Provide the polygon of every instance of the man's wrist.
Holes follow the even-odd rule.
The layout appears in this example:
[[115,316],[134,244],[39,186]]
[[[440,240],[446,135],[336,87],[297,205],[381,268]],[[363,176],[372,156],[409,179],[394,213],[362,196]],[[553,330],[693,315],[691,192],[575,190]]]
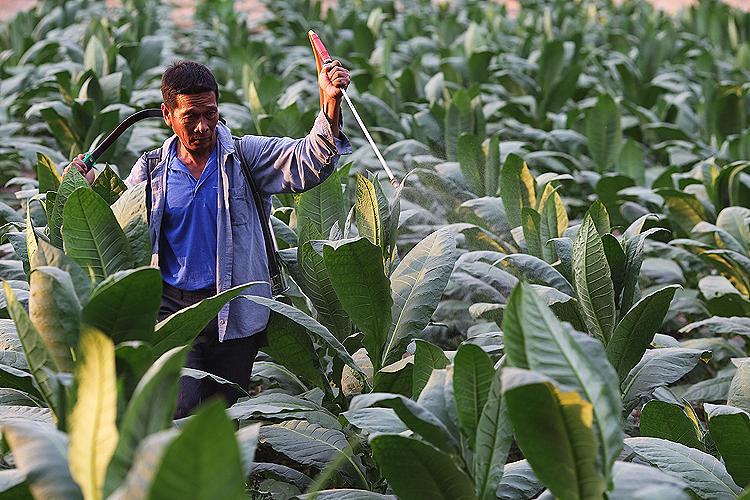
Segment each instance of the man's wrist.
[[340,104],[341,98],[327,98],[323,101],[322,110],[332,129],[334,137],[340,137],[339,123],[340,115]]

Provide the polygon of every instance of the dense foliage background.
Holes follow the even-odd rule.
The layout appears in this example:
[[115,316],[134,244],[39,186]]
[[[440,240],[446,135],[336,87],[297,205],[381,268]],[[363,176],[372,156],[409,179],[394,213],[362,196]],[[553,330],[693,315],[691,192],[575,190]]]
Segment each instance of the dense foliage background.
[[[324,10],[319,2],[267,0],[264,17],[249,24],[228,0],[199,3],[190,26],[173,25],[168,4],[136,0],[108,9],[103,2],[48,0],[6,22],[0,31],[0,172],[3,182],[0,317],[0,489],[4,498],[313,498],[491,499],[550,498],[741,498],[750,483],[750,169],[749,105],[750,15],[707,0],[672,18],[641,2],[526,0],[516,18],[494,3],[359,0]],[[292,286],[285,298],[245,297],[270,307],[269,344],[255,365],[252,392],[228,410],[210,403],[189,419],[172,422],[178,376],[217,377],[183,367],[186,347],[222,305],[253,285],[239,286],[155,324],[162,286],[159,271],[148,267],[150,253],[143,185],[126,191],[121,180],[142,151],[158,146],[169,133],[156,119],[133,128],[104,156],[92,187],[75,171],[62,180],[59,172],[75,154],[89,150],[127,114],[160,104],[159,80],[166,63],[185,57],[209,64],[221,84],[221,114],[235,133],[303,136],[319,110],[314,61],[305,33],[312,28],[352,73],[350,94],[403,187],[392,189],[347,110],[344,123],[356,150],[326,183],[304,194],[275,196],[272,221]]]

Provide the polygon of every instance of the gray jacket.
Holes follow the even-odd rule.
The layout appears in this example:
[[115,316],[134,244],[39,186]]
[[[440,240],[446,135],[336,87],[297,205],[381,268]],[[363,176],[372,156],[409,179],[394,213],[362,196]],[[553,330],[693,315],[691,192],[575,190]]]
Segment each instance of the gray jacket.
[[[235,145],[229,128],[220,122],[216,128],[218,153],[217,274],[217,290],[221,292],[235,286],[253,281],[263,281],[267,283],[250,287],[245,294],[271,297],[267,259],[261,227],[254,202],[238,161],[235,157]],[[342,138],[334,137],[328,120],[321,111],[317,117],[309,134],[300,139],[246,135],[241,138],[242,152],[265,203],[267,213],[271,213],[271,195],[279,193],[302,192],[318,185],[333,172],[340,155],[352,153],[348,139],[342,134]],[[264,330],[267,325],[270,312],[267,308],[248,300],[235,299],[219,311],[219,340],[247,337]],[[159,267],[159,247],[161,224],[165,205],[166,165],[168,154],[162,154],[162,161],[153,169],[151,185],[152,207],[150,226],[152,246],[152,266]],[[128,188],[146,180],[146,168],[145,153],[135,164],[125,182]],[[174,134],[163,143],[162,151],[167,153],[177,138]]]

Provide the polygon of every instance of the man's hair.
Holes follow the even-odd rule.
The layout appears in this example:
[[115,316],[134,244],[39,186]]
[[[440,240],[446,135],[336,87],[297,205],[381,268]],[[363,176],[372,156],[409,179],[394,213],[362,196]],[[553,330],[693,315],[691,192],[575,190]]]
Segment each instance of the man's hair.
[[183,94],[196,94],[206,92],[214,92],[218,104],[219,96],[219,92],[216,80],[209,68],[202,64],[191,61],[175,61],[167,68],[162,77],[161,89],[163,100],[169,110],[174,109],[177,105],[177,95]]

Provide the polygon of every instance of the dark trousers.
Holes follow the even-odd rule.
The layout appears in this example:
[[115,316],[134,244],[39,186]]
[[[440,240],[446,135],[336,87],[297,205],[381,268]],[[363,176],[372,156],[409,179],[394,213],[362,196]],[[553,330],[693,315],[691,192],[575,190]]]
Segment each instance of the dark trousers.
[[[247,391],[253,364],[259,348],[265,345],[265,332],[259,333],[250,337],[218,341],[218,319],[214,318],[198,335],[186,357],[186,367],[204,371],[236,383]],[[184,376],[180,378],[175,419],[188,416],[201,403],[213,397],[222,397],[227,405],[233,405],[243,393],[230,385],[217,383],[208,377],[201,379]],[[214,291],[185,292],[164,283],[160,312],[159,321],[180,310],[215,294]]]

